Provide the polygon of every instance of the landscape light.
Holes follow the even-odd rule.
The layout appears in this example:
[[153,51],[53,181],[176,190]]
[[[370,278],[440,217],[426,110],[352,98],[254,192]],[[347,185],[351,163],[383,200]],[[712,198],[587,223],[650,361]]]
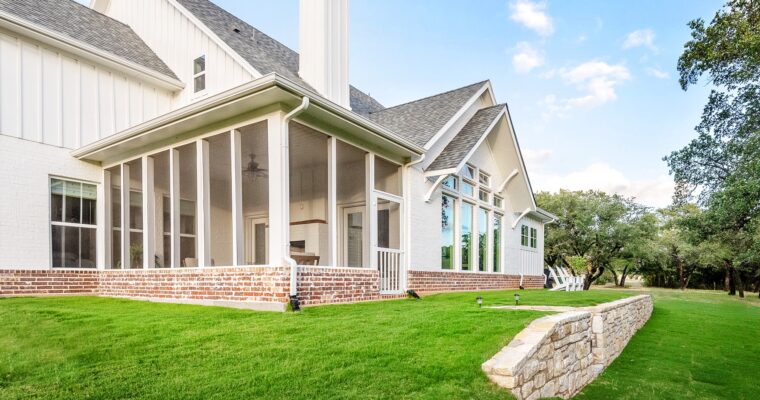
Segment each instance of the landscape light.
[[519,293],[515,293],[514,295],[515,303],[516,307],[518,305],[520,298],[520,297]]
[[479,307],[482,307],[483,300],[482,296],[478,296],[476,299],[476,303],[477,303]]

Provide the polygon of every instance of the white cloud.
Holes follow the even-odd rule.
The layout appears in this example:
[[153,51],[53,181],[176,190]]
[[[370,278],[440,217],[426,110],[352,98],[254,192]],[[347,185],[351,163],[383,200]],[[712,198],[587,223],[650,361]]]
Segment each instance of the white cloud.
[[554,31],[553,19],[545,13],[546,6],[546,2],[532,2],[528,0],[517,0],[509,4],[511,12],[510,18],[514,21],[519,23],[543,36],[550,36]]
[[553,154],[553,150],[549,149],[541,148],[543,149],[523,149],[521,153],[526,164],[538,166],[545,161],[551,158]]
[[643,29],[631,32],[627,35],[625,40],[623,44],[623,48],[627,49],[644,46],[648,48],[653,51],[657,51],[658,50],[654,43],[655,35],[654,31],[650,29]]
[[562,79],[565,84],[573,86],[584,94],[576,97],[558,99],[556,95],[550,94],[544,98],[543,104],[552,114],[561,115],[574,108],[588,108],[598,106],[613,101],[617,98],[616,87],[631,77],[629,70],[623,64],[610,64],[600,61],[590,61],[569,69],[559,69],[556,74]]
[[600,190],[610,194],[614,193],[635,198],[637,202],[653,207],[664,207],[670,204],[674,188],[674,184],[670,176],[664,175],[651,179],[639,180],[633,180],[626,178],[622,172],[605,163],[593,163],[579,170],[570,172],[566,174],[549,174],[533,171],[530,176],[534,191],[542,191],[557,192],[561,189],[576,190]]
[[518,73],[529,73],[531,70],[544,64],[544,57],[541,52],[526,42],[519,42],[516,47],[516,51],[512,59],[513,66]]
[[649,75],[659,79],[668,79],[671,77],[668,73],[657,68],[652,67],[648,67],[645,72]]

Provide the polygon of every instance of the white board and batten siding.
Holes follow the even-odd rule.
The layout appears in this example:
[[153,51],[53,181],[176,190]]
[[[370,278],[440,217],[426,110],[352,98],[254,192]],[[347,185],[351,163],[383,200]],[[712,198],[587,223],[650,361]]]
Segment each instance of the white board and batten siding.
[[[235,53],[218,40],[201,24],[197,24],[188,16],[189,12],[173,1],[167,0],[112,0],[105,14],[130,26],[159,57],[171,68],[181,81],[186,83],[186,87],[173,98],[172,109],[180,108],[200,98],[218,93],[247,82],[260,76],[253,76],[250,67]],[[198,94],[194,93],[193,80],[194,76],[193,61],[203,55],[206,59],[206,90]]]
[[94,64],[8,31],[0,31],[0,134],[71,149],[80,147],[170,111],[173,94],[165,89],[157,88],[133,78]]

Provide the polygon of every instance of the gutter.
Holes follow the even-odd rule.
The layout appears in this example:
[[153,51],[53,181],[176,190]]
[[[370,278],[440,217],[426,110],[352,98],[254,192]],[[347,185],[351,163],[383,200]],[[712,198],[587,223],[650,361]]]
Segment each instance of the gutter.
[[[300,306],[298,298],[297,277],[297,262],[289,256],[290,248],[289,235],[290,237],[289,226],[289,213],[290,215],[289,205],[283,208],[283,214],[282,218],[286,225],[286,229],[284,229],[285,239],[282,245],[284,249],[283,254],[284,261],[290,268],[290,301],[293,311],[300,311]],[[281,128],[281,157],[285,160],[289,160],[289,121],[306,110],[310,104],[310,97],[304,96],[300,105],[282,117]],[[289,198],[289,176],[284,178],[281,187],[281,192],[283,201]]]

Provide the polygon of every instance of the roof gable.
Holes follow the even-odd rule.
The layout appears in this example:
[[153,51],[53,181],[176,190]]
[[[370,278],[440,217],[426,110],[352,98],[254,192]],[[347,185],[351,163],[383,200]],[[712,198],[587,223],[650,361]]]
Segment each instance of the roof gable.
[[174,79],[178,79],[175,74],[129,26],[102,14],[72,0],[0,0],[0,11],[6,12],[29,22],[59,33],[74,40],[97,48],[125,60],[142,66]]
[[428,166],[427,170],[434,171],[452,169],[458,168],[466,159],[478,143],[482,141],[482,138],[490,132],[490,128],[494,126],[505,108],[505,104],[500,104],[495,106],[484,108],[478,111],[457,134],[446,146],[436,159]]
[[456,114],[488,81],[482,81],[477,83],[428,97],[370,113],[369,119],[394,131],[420,146],[427,144]]

